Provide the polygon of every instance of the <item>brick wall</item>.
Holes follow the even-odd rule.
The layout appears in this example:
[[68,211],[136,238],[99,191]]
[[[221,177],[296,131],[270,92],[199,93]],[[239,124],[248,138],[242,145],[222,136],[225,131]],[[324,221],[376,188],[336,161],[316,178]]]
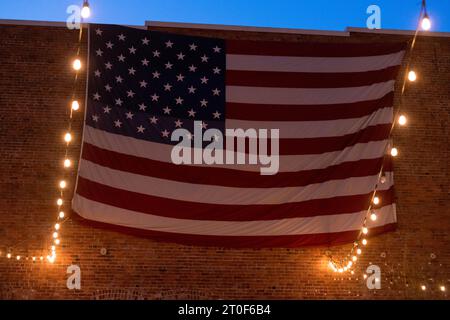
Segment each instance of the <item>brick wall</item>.
[[[448,295],[439,291],[437,286],[444,284],[450,291],[450,209],[449,157],[450,37],[419,37],[412,63],[418,73],[418,81],[408,88],[403,103],[409,122],[407,127],[396,130],[394,138],[400,152],[395,162],[399,230],[372,239],[353,276],[338,276],[327,269],[326,251],[347,252],[349,246],[290,249],[234,249],[197,247],[158,242],[86,226],[76,219],[68,219],[61,231],[62,247],[55,265],[5,258],[5,251],[11,247],[22,256],[41,255],[41,250],[50,239],[51,226],[56,215],[57,181],[61,174],[61,160],[64,152],[62,138],[65,129],[73,83],[73,73],[70,67],[71,58],[76,53],[77,32],[58,27],[0,25],[0,299],[15,299],[102,299],[106,298],[135,299],[217,298],[320,299],[371,299],[375,298],[414,299],[448,299]],[[181,29],[169,29],[174,32],[230,38],[297,41],[362,42],[408,40],[406,36],[378,34],[352,33],[349,38],[337,37],[269,33]],[[382,290],[368,290],[362,278],[363,271],[371,263],[379,265],[382,271]],[[71,264],[80,265],[82,274],[81,291],[71,291],[66,288],[66,267]],[[82,111],[75,116],[74,129],[75,140],[70,150],[71,159],[79,159],[82,124]],[[84,75],[75,91],[84,100]],[[426,283],[429,288],[425,293],[420,290],[421,283]],[[86,38],[83,39],[82,55],[86,53]],[[72,187],[76,177],[74,170],[70,181]],[[106,256],[100,253],[101,248],[107,248]]]

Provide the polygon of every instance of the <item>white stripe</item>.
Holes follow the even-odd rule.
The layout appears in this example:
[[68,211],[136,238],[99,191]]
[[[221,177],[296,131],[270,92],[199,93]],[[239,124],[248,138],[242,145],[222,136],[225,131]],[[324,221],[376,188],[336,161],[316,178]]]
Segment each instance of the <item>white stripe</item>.
[[[375,187],[378,176],[353,177],[339,180],[329,180],[325,182],[312,184],[305,186],[266,188],[250,188],[230,187],[189,183],[164,179],[117,170],[102,166],[87,160],[81,159],[79,176],[92,181],[115,188],[142,194],[184,201],[215,204],[232,205],[257,205],[291,203],[311,200],[370,193]],[[393,185],[391,173],[386,175],[388,180],[380,186],[380,190],[386,190]]]
[[[185,234],[227,236],[272,236],[314,234],[357,230],[361,227],[366,211],[345,214],[274,220],[254,221],[209,221],[171,218],[137,212],[116,207],[90,200],[76,194],[72,203],[73,210],[86,219],[140,229]],[[368,220],[368,227],[376,227],[396,222],[395,205],[390,205],[381,208],[377,213],[377,221]]]
[[231,54],[226,54],[226,61],[227,69],[232,70],[261,71],[278,72],[299,72],[322,73],[336,73],[363,72],[383,69],[391,66],[400,65],[404,54],[404,50],[399,52],[385,55],[358,57],[304,57],[282,56],[247,55]]
[[245,130],[248,129],[279,129],[279,136],[281,139],[288,138],[296,139],[328,137],[335,137],[354,133],[370,126],[385,124],[391,124],[393,117],[393,111],[391,107],[387,107],[378,110],[370,115],[358,118],[318,121],[257,121],[235,120],[231,119],[226,121],[226,127],[230,129],[240,128]]
[[366,86],[342,88],[288,88],[266,87],[232,86],[226,86],[226,102],[239,103],[266,104],[293,105],[317,105],[338,104],[353,103],[363,101],[380,99],[388,93],[394,90],[394,86],[395,80],[387,81]]
[[[345,162],[367,159],[373,159],[381,157],[384,153],[388,140],[383,140],[365,143],[359,143],[341,150],[319,154],[301,155],[283,155],[279,157],[279,172],[293,172],[305,170],[322,169]],[[172,163],[171,156],[172,146],[166,144],[158,143],[110,133],[85,125],[84,130],[84,141],[100,148],[128,155],[145,158],[161,162]],[[207,166],[242,171],[260,171],[260,165],[224,165],[213,164]],[[195,165],[200,167],[205,165]]]

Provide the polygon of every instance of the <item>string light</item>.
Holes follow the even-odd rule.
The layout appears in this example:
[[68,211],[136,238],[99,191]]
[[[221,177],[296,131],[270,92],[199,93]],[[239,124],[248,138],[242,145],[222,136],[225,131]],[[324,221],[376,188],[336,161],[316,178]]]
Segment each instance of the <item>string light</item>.
[[398,154],[398,149],[394,147],[392,147],[390,152],[391,154],[391,156],[396,157]]
[[362,251],[359,247],[356,251],[357,254],[360,255],[361,255]]
[[362,239],[362,243],[364,246],[367,245],[368,241],[366,239]]
[[57,200],[57,204],[58,206],[62,206],[63,202],[64,201],[60,198],[58,199]]
[[65,168],[69,168],[71,166],[71,162],[70,159],[65,159],[64,162],[64,166]]
[[55,230],[59,230],[60,228],[60,224],[58,223],[57,222],[54,226]]
[[91,13],[91,12],[88,1],[86,0],[83,3],[83,8],[82,6],[81,14],[82,18],[86,19],[90,17]]
[[63,189],[66,187],[66,181],[65,180],[61,180],[59,184],[59,186],[62,190]]
[[58,238],[58,233],[57,232],[53,232],[53,238],[56,238],[54,239]]
[[376,221],[377,220],[377,216],[375,212],[372,212],[370,216],[370,218],[372,221]]
[[406,116],[402,115],[400,115],[398,119],[398,121],[399,125],[403,126],[406,125],[407,120]]
[[421,26],[423,30],[427,31],[430,30],[431,26],[431,19],[430,21],[429,17],[427,13],[425,13],[423,18],[421,22]]
[[82,65],[80,59],[79,60],[78,58],[74,60],[72,64],[73,69],[77,71],[79,71],[81,69]]
[[78,110],[80,106],[78,101],[77,100],[73,100],[71,106],[72,110],[76,111]]
[[412,82],[416,81],[417,77],[415,71],[411,70],[410,72],[409,70],[408,76],[408,80]]
[[56,238],[58,239],[54,239],[54,243],[57,245],[61,244],[60,243],[60,239]]
[[16,257],[17,260],[20,260],[21,258],[20,254],[19,256],[18,254]]
[[446,291],[446,287],[442,285],[440,287],[440,291],[445,292]]
[[368,228],[367,227],[363,227],[362,229],[362,233],[364,234],[368,234]]
[[380,198],[377,196],[376,195],[373,199],[373,204],[378,205],[380,202]]
[[64,135],[64,139],[68,144],[72,139],[72,137],[70,133],[69,132]]
[[424,291],[427,289],[425,285],[421,285],[421,290]]
[[60,211],[58,217],[61,219],[63,219],[65,215],[66,214],[62,211]]

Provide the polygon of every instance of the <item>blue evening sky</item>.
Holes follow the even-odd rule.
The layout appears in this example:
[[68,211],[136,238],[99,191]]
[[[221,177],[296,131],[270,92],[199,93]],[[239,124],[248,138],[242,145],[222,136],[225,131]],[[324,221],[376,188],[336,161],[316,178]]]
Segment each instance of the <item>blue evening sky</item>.
[[[415,29],[420,8],[421,0],[313,0],[309,1],[301,0],[91,0],[92,15],[88,22],[136,25],[143,25],[145,20],[254,26],[331,30],[345,30],[346,26],[357,27],[366,27],[366,10],[369,5],[376,4],[381,8],[381,20],[383,29]],[[72,4],[81,4],[83,0],[0,0],[0,19],[13,19],[59,21],[65,21],[67,17],[66,8]],[[427,0],[428,12],[433,22],[432,31],[450,32],[450,0]]]

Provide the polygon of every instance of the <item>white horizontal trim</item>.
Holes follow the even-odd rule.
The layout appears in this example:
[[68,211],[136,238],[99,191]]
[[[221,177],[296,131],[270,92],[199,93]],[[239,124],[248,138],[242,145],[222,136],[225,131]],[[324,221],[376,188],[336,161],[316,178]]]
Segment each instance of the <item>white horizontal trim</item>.
[[[378,34],[393,35],[397,35],[414,36],[415,32],[415,30],[411,30],[389,29],[373,29],[354,27],[348,27],[347,26],[346,31],[350,33],[361,33]],[[419,31],[418,34],[419,36],[432,37],[450,37],[450,33],[448,32],[423,31]]]
[[[254,221],[215,221],[201,220],[179,219],[137,212],[112,206],[91,200],[75,194],[72,203],[73,210],[86,219],[128,227],[155,231],[185,234],[224,236],[272,236],[314,234],[360,230],[366,211],[345,214],[272,220]],[[377,221],[372,221],[368,218],[368,228],[380,226],[396,222],[395,209],[395,204],[377,209]]]
[[[378,179],[378,175],[359,177],[353,177],[345,179],[335,180],[301,186],[290,187],[258,188],[224,187],[226,186],[196,184],[151,177],[113,169],[99,165],[83,158],[80,163],[79,177],[115,188],[142,194],[177,200],[204,203],[230,205],[266,205],[301,202],[311,200],[365,194],[373,191]],[[388,190],[393,184],[392,173],[386,174],[387,182],[379,186],[379,190]]]
[[[365,159],[373,159],[381,157],[384,153],[388,140],[384,140],[365,143],[359,143],[341,150],[319,154],[297,155],[283,155],[279,157],[279,172],[293,172],[305,170],[322,169],[345,162],[354,161]],[[172,163],[171,157],[171,153],[173,146],[134,138],[107,132],[85,125],[84,130],[84,141],[100,148],[107,150],[167,163]],[[207,167],[217,167],[240,171],[260,171],[261,165],[234,165],[230,164],[226,165],[215,164]],[[194,165],[200,167],[206,165]]]

